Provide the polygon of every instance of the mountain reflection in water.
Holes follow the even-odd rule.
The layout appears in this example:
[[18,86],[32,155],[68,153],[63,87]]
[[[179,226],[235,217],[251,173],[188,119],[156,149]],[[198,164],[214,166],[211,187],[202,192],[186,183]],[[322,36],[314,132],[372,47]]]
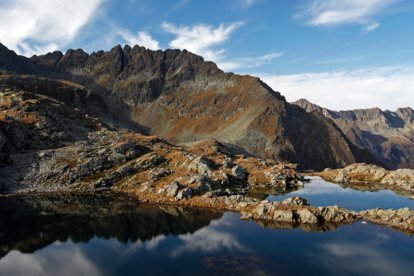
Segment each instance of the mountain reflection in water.
[[123,243],[151,240],[161,235],[175,235],[191,233],[207,225],[212,221],[220,218],[222,213],[192,209],[184,209],[172,206],[153,207],[147,206],[140,206],[132,199],[127,197],[107,195],[100,195],[93,199],[89,196],[72,196],[63,200],[54,195],[48,197],[32,198],[33,197],[4,199],[0,202],[0,241],[1,247],[0,256],[4,256],[9,250],[18,250],[25,253],[33,252],[38,249],[56,241],[64,241],[69,239],[75,242],[87,242],[95,237],[106,239],[114,238]]
[[169,275],[256,275],[324,275],[341,274],[364,275],[414,275],[413,252],[414,239],[397,231],[370,224],[365,225],[358,222],[353,224],[339,227],[304,227],[292,229],[270,229],[264,227],[281,228],[292,228],[292,225],[267,224],[240,220],[237,214],[194,209],[186,209],[170,206],[141,206],[132,198],[104,194],[97,196],[36,196],[0,199],[0,275]]

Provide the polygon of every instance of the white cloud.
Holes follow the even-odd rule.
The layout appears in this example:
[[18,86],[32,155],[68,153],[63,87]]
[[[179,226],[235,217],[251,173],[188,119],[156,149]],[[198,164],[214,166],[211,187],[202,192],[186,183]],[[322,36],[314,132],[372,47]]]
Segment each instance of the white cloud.
[[314,73],[308,73],[288,75],[262,75],[261,78],[276,91],[280,91],[289,101],[294,101],[301,98],[305,98],[321,106],[336,110],[354,109],[363,108],[378,107],[384,109],[394,110],[398,108],[407,106],[414,107],[414,68],[409,66],[398,66],[394,67],[382,67],[343,71]]
[[152,38],[152,37],[149,33],[145,32],[139,32],[136,34],[124,29],[121,29],[118,33],[126,43],[132,46],[136,45],[143,46],[149,49],[156,50],[160,49],[159,44],[159,42]]
[[14,1],[0,1],[0,37],[2,42],[8,47],[21,54],[30,55],[41,52],[55,50],[61,47],[75,38],[82,27],[90,21],[93,15],[99,7],[103,0],[73,0],[69,1],[63,0],[18,0]]
[[171,252],[171,257],[177,257],[185,253],[199,252],[210,253],[218,251],[225,249],[231,251],[250,251],[238,241],[237,237],[231,234],[215,229],[218,226],[213,224],[211,227],[199,230],[192,234],[180,235],[178,238],[184,243],[176,248]]
[[167,32],[176,36],[169,44],[170,47],[180,49],[184,49],[202,56],[207,60],[216,61],[223,59],[224,49],[217,49],[217,47],[229,39],[231,34],[238,28],[244,24],[244,22],[236,22],[229,24],[220,24],[220,26],[216,28],[210,25],[201,24],[190,26],[176,26],[170,23],[164,22],[161,27]]
[[297,15],[299,17],[305,17],[308,24],[315,26],[326,26],[348,24],[358,24],[363,25],[365,31],[371,31],[380,26],[376,21],[376,18],[383,12],[392,5],[400,1],[401,0],[349,0],[345,1],[341,0],[313,0],[305,6],[302,9]]
[[233,32],[245,23],[241,21],[228,24],[221,24],[216,28],[210,25],[201,24],[190,26],[176,26],[166,22],[162,23],[162,28],[167,32],[175,35],[175,38],[169,42],[169,46],[173,48],[184,49],[202,56],[207,60],[212,61],[217,63],[219,68],[226,70],[232,70],[242,68],[248,68],[257,67],[283,55],[282,53],[277,52],[273,52],[257,57],[246,57],[231,59],[226,55],[226,50],[219,46],[229,40]]
[[282,53],[277,52],[273,52],[257,57],[248,57],[232,60],[234,61],[223,61],[219,62],[219,67],[223,70],[232,70],[242,68],[251,68],[258,67],[275,59],[280,57],[284,54]]

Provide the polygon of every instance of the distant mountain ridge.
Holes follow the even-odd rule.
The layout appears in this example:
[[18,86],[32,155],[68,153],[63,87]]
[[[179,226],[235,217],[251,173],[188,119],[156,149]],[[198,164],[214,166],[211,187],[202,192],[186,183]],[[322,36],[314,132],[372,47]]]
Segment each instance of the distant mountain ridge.
[[287,103],[285,98],[255,77],[225,73],[212,62],[205,62],[203,58],[184,50],[151,51],[143,47],[117,46],[107,52],[101,51],[89,54],[80,49],[76,50],[69,50],[65,53],[55,52],[40,56],[35,56],[29,59],[19,56],[0,44],[0,69],[20,74],[32,74],[71,81],[82,85],[89,89],[91,94],[103,100],[111,114],[121,122],[134,125],[142,132],[163,137],[174,143],[188,143],[213,138],[225,144],[235,152],[301,164],[303,168],[322,169],[326,167],[341,167],[354,162],[381,163],[368,152],[355,146],[332,121],[318,114],[310,114],[295,105]]
[[348,111],[333,111],[319,106],[304,99],[293,102],[309,112],[314,112],[322,114],[333,121],[354,144],[369,151],[385,164],[392,169],[401,168],[414,168],[414,111],[411,107],[403,108],[399,108],[394,112],[377,108],[352,110]]

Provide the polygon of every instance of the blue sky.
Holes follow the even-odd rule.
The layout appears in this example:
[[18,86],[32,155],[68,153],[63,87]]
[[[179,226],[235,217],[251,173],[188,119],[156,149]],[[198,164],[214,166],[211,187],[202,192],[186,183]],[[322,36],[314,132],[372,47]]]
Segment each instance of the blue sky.
[[414,107],[414,2],[409,0],[183,0],[36,0],[22,0],[10,1],[0,0],[0,42],[19,53],[29,56],[59,49],[63,51],[69,48],[82,48],[89,52],[102,49],[108,50],[117,44],[139,44],[151,49],[185,48],[215,62],[226,71],[259,76],[277,91],[281,91],[289,101],[304,98],[333,109],[346,109],[376,107],[394,110],[398,107],[409,106]]

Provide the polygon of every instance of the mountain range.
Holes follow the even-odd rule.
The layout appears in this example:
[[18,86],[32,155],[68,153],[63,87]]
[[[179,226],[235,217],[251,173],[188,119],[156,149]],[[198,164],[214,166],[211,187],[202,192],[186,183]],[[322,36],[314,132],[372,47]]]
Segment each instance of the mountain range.
[[[409,157],[412,151],[407,151],[406,158],[393,158],[396,151],[391,147],[389,157],[380,155],[376,148],[381,147],[380,140],[365,138],[377,135],[368,128],[351,135],[346,126],[323,112],[313,112],[299,103],[291,104],[278,92],[273,90],[258,78],[222,72],[215,64],[185,50],[152,51],[140,46],[117,46],[106,52],[101,51],[88,54],[81,49],[69,50],[64,54],[58,51],[44,55],[28,58],[18,55],[0,44],[0,69],[5,77],[2,82],[12,83],[17,87],[56,98],[61,96],[61,87],[70,82],[75,94],[68,100],[62,101],[80,110],[88,110],[104,121],[110,128],[134,130],[146,135],[155,135],[161,137],[174,144],[189,145],[208,139],[214,139],[220,142],[234,153],[300,164],[301,168],[319,170],[328,167],[334,168],[357,162],[373,163],[389,167],[412,166]],[[404,119],[390,121],[392,125],[405,124],[407,118],[412,121],[412,110],[402,109],[396,113],[406,114]],[[400,149],[413,142],[408,138],[399,144],[396,138],[393,143]],[[59,118],[70,121],[72,115],[56,110]],[[376,129],[385,129],[387,123],[376,125]],[[52,125],[59,129],[59,122],[53,122]],[[74,128],[86,123],[74,123]],[[372,116],[381,115],[373,111]],[[80,96],[75,95],[81,90]],[[48,83],[53,85],[48,88]]]
[[399,108],[394,112],[377,108],[343,111],[338,112],[323,108],[304,99],[293,102],[309,112],[321,114],[335,123],[347,137],[351,141],[356,145],[371,152],[375,157],[388,167],[392,169],[403,168],[414,168],[414,111],[411,107]]

